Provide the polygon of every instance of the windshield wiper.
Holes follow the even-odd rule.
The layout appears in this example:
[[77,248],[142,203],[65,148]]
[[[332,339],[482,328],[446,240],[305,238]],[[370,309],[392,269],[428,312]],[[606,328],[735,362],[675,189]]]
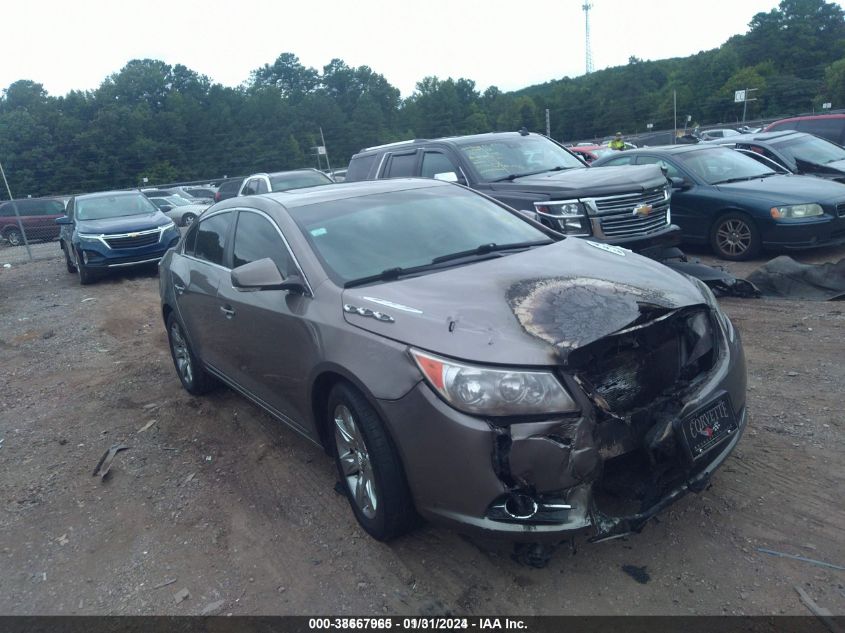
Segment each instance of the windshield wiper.
[[482,244],[475,248],[464,251],[449,254],[436,257],[431,262],[431,264],[436,264],[468,257],[475,255],[479,255],[510,250],[516,250],[528,248],[536,246],[551,244],[553,240],[536,241],[505,244],[500,245],[495,243]]
[[571,168],[563,166],[555,166],[555,167],[532,172],[523,173],[519,174],[510,174],[506,176],[492,180],[491,182],[513,181],[514,179],[550,172],[565,170]]
[[482,256],[486,259],[489,255],[504,251],[525,249],[553,243],[553,240],[536,241],[498,245],[494,243],[484,244],[472,249],[440,256],[432,259],[430,263],[406,268],[398,267],[386,269],[376,274],[344,282],[344,288],[359,286],[378,281],[392,281],[410,275],[446,268],[443,264],[465,258],[476,256]]
[[717,181],[710,184],[714,185],[719,184],[725,184],[744,181],[750,180],[759,177],[757,176],[745,176],[743,177],[738,177]]

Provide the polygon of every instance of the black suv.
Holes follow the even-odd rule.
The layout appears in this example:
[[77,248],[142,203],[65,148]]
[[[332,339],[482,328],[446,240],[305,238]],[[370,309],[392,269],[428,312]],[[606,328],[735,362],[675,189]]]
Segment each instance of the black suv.
[[524,131],[493,133],[428,140],[415,140],[368,148],[353,156],[346,175],[346,181],[416,176],[456,182],[488,195],[562,233],[626,247],[639,252],[676,245],[680,239],[679,228],[671,224],[669,204],[671,188],[664,173],[657,166],[623,167],[609,171],[593,169],[559,144],[545,136]]

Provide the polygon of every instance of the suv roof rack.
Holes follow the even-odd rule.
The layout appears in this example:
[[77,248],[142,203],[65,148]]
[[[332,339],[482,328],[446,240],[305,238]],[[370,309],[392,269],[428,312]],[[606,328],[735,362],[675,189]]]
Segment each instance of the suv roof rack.
[[397,146],[407,144],[420,143],[429,141],[429,139],[409,139],[411,140],[406,140],[389,143],[370,147],[365,148],[361,151],[368,151],[377,150],[389,147]]

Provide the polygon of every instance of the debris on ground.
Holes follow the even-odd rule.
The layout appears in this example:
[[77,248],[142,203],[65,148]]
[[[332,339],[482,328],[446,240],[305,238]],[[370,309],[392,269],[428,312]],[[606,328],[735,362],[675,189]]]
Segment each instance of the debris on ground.
[[182,602],[190,597],[190,593],[187,588],[183,588],[174,594],[174,599],[177,604]]
[[210,615],[221,609],[225,605],[225,600],[218,600],[207,605],[200,611],[200,615]]
[[97,463],[93,472],[93,476],[99,476],[103,481],[109,473],[113,461],[118,452],[129,449],[131,447],[121,444],[115,444],[106,451]]
[[804,605],[817,617],[818,617],[832,633],[843,633],[842,628],[837,625],[833,618],[833,614],[827,609],[819,606],[806,591],[802,587],[795,585],[794,587]]
[[636,566],[634,565],[626,564],[621,566],[622,571],[634,579],[637,583],[646,584],[651,580],[651,577],[647,570],[647,566]]
[[748,276],[748,280],[756,285],[764,296],[796,300],[807,300],[820,301],[845,299],[845,257],[836,263],[806,264],[800,263],[788,256],[782,255],[771,260],[754,271]]
[[156,423],[158,421],[155,419],[151,419],[144,425],[140,428],[138,429],[137,433],[141,433],[149,429],[152,425]]
[[808,558],[802,556],[785,553],[774,550],[758,547],[756,551],[774,556],[793,559],[823,567],[831,568],[836,570],[845,571],[845,567],[831,563]]
[[177,578],[173,578],[171,579],[165,580],[165,581],[153,587],[153,590],[157,590],[176,583],[177,582]]

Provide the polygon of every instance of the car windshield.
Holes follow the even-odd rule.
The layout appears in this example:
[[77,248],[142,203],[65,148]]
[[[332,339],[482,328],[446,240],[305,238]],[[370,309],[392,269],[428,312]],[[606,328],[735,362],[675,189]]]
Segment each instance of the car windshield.
[[170,195],[162,199],[167,202],[166,203],[173,207],[182,206],[187,206],[192,203],[178,195]]
[[430,264],[433,260],[475,249],[482,245],[505,245],[552,241],[548,236],[517,216],[482,196],[457,186],[434,187],[381,193],[294,208],[289,211],[332,279],[340,285],[394,269],[403,269]]
[[119,193],[86,198],[77,199],[75,205],[75,212],[78,220],[94,220],[135,215],[156,213],[157,209],[142,193]]
[[316,172],[301,172],[273,175],[270,176],[271,191],[282,191],[302,188],[320,185],[329,184],[333,182],[329,177],[322,173]]
[[793,160],[800,160],[817,164],[825,164],[845,159],[845,149],[824,139],[810,135],[803,135],[771,140],[770,144]]
[[516,136],[483,141],[459,145],[459,150],[471,163],[482,179],[489,181],[504,180],[522,176],[563,169],[586,168],[581,161],[552,141],[542,136]]
[[735,182],[774,175],[775,172],[753,159],[729,148],[723,147],[715,147],[701,150],[679,153],[674,156],[680,162],[691,172],[706,183],[713,184]]

